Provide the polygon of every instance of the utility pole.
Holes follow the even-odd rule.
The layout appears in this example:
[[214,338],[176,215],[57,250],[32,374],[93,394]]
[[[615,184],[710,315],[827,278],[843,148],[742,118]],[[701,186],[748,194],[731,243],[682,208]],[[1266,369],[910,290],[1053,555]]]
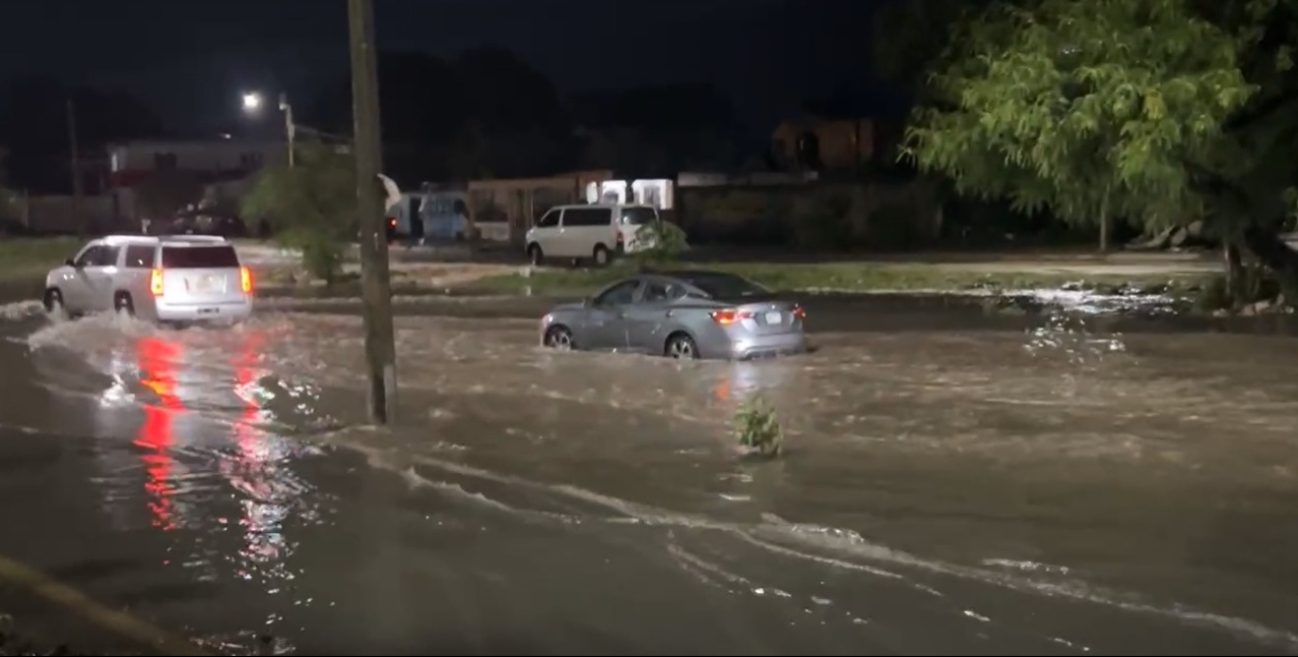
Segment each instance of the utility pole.
[[357,195],[361,232],[360,247],[366,357],[369,381],[369,418],[378,425],[394,422],[397,396],[394,335],[387,238],[379,191],[382,156],[377,67],[374,37],[372,0],[348,0],[353,104]]
[[295,165],[295,148],[296,126],[294,119],[292,107],[287,98],[287,94],[281,93],[279,99],[279,107],[283,113],[285,121],[285,130],[287,146],[288,150],[287,155],[287,166],[292,169]]
[[78,235],[83,239],[88,231],[82,216],[83,194],[77,125],[74,100],[70,97],[66,100],[66,115],[69,145],[69,158],[73,196],[73,204],[72,208],[73,220],[77,227]]

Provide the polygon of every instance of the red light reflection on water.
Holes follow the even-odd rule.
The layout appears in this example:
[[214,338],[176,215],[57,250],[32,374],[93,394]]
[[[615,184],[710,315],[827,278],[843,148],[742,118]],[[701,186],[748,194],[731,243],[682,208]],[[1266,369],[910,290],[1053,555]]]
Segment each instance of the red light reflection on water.
[[138,433],[135,445],[150,451],[142,456],[148,479],[144,487],[149,499],[149,508],[153,515],[153,526],[165,530],[175,529],[170,497],[174,493],[171,478],[173,460],[169,453],[173,440],[173,419],[175,414],[185,410],[183,403],[176,394],[175,361],[181,350],[179,345],[156,338],[143,338],[136,343],[136,351],[142,384],[150,389],[159,400],[144,406],[144,421]]

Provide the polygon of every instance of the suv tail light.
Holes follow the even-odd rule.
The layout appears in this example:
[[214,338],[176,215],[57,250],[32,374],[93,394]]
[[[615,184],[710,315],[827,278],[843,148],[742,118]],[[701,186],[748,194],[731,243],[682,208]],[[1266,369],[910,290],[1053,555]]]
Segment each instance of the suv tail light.
[[164,285],[163,270],[160,268],[155,268],[151,270],[150,279],[150,292],[155,297],[163,297],[165,290]]
[[715,322],[723,326],[728,326],[753,316],[750,312],[731,309],[710,312],[710,315]]
[[253,280],[251,272],[249,268],[243,265],[240,269],[240,279],[241,289],[244,294],[251,294],[253,291]]

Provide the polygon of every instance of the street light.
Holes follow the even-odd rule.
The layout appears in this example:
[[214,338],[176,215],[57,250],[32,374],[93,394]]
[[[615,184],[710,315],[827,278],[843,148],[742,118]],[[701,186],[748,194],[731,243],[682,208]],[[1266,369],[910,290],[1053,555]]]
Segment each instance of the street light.
[[[296,127],[293,120],[292,108],[285,94],[281,94],[279,100],[279,108],[284,114],[286,139],[288,149],[287,153],[288,157],[287,163],[290,168],[295,165],[295,141]],[[264,103],[262,95],[257,92],[248,92],[243,94],[242,101],[244,111],[250,114],[259,113]]]

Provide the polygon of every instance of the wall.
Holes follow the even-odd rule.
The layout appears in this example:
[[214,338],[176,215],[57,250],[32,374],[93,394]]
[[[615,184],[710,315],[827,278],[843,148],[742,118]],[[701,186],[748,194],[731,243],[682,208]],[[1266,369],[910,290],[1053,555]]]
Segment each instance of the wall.
[[678,188],[678,223],[686,232],[691,243],[699,244],[712,243],[777,245],[820,250],[858,249],[899,250],[919,247],[939,239],[941,231],[941,208],[933,189],[921,180],[903,183],[877,182],[768,187],[726,186]]
[[[74,210],[74,198],[67,195],[52,195],[48,196],[31,196],[20,199],[21,212],[25,225],[34,232],[44,234],[76,234],[79,229]],[[131,222],[127,219],[129,215],[123,212],[122,199],[113,195],[83,196],[80,211],[91,233],[100,233],[132,229]]]
[[482,239],[506,237],[509,241],[521,246],[526,231],[550,208],[556,205],[582,203],[585,187],[590,183],[611,179],[611,171],[592,171],[545,178],[486,180],[470,181],[467,186],[469,198],[470,221]]

